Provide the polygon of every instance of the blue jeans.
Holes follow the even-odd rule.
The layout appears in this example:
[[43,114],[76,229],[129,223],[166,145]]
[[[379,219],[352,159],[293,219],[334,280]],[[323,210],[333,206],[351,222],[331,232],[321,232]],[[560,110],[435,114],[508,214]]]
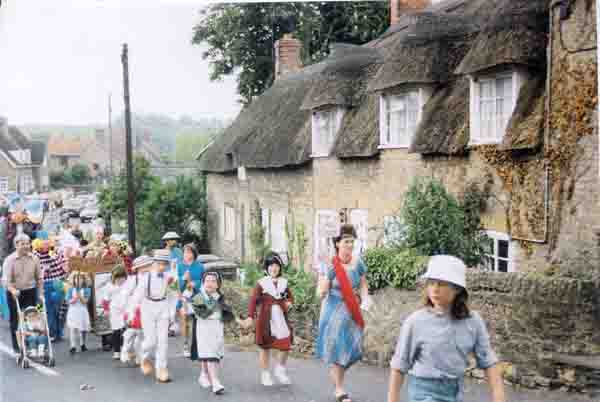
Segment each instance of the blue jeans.
[[48,346],[48,337],[44,335],[39,335],[37,336],[27,336],[26,339],[26,344],[28,349],[33,349],[34,347],[36,350],[39,345],[43,345]]
[[433,379],[417,377],[410,375],[408,377],[408,402],[458,402],[459,384],[457,380],[453,380]]
[[63,301],[63,297],[61,293],[56,291],[54,288],[53,282],[46,282],[44,285],[44,290],[48,323],[50,337],[55,338],[63,337],[63,331],[59,323],[60,308]]

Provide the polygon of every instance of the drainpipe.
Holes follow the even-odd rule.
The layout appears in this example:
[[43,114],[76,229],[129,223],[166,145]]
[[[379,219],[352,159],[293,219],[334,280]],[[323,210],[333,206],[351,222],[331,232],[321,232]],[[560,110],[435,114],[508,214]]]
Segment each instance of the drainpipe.
[[[552,96],[552,88],[551,84],[552,80],[553,51],[554,41],[553,23],[555,7],[562,5],[562,0],[558,0],[553,2],[550,7],[549,30],[549,39],[547,55],[546,99],[545,102],[545,108],[546,112],[545,119],[543,150],[545,153],[545,146],[549,143],[551,106]],[[550,169],[547,162],[545,163],[544,205],[544,233],[542,239],[534,239],[511,237],[511,240],[519,240],[533,243],[544,244],[548,241],[549,217],[549,205],[550,201],[549,194],[549,183]],[[599,0],[596,0],[598,5]]]

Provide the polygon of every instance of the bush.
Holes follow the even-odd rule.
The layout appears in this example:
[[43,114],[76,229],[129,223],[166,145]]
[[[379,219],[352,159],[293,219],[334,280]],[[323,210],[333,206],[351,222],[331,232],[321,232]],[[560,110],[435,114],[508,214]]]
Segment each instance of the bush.
[[255,263],[244,263],[240,265],[240,270],[243,274],[243,286],[247,287],[252,288],[256,286],[258,280],[264,276],[264,272],[261,266]]
[[378,290],[389,286],[400,289],[415,289],[418,278],[424,271],[428,257],[421,256],[415,249],[406,249],[402,250],[389,248],[376,248],[367,250],[364,256],[364,260],[367,267],[367,280],[371,291]]

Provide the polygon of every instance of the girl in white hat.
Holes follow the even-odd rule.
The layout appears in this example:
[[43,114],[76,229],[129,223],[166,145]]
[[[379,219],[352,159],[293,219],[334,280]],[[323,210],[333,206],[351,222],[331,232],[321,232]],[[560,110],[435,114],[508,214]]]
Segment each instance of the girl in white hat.
[[491,347],[489,336],[485,323],[479,314],[469,310],[465,276],[466,266],[460,259],[447,255],[438,255],[430,258],[425,276],[425,306],[412,314],[404,321],[392,361],[388,397],[388,402],[398,402],[399,391],[405,378],[408,384],[408,401],[431,400],[447,402],[463,402],[464,373],[468,365],[468,355],[474,353],[479,368],[485,370],[491,390],[493,402],[505,402],[502,377],[497,365],[498,359]]

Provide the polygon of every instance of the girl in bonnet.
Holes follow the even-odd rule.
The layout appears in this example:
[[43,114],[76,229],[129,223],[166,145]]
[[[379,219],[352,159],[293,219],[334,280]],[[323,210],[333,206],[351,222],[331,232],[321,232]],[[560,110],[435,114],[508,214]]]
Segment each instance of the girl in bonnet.
[[465,276],[466,266],[460,259],[447,255],[438,255],[430,258],[425,276],[425,286],[424,307],[410,315],[403,323],[391,365],[390,381],[388,395],[388,402],[398,402],[399,391],[405,379],[408,386],[409,401],[425,400],[449,402],[462,402],[464,373],[468,365],[467,355],[474,353],[479,368],[485,370],[491,390],[493,402],[505,402],[502,377],[497,366],[498,360],[491,346],[485,323],[479,314],[470,310],[467,304],[468,298]]

